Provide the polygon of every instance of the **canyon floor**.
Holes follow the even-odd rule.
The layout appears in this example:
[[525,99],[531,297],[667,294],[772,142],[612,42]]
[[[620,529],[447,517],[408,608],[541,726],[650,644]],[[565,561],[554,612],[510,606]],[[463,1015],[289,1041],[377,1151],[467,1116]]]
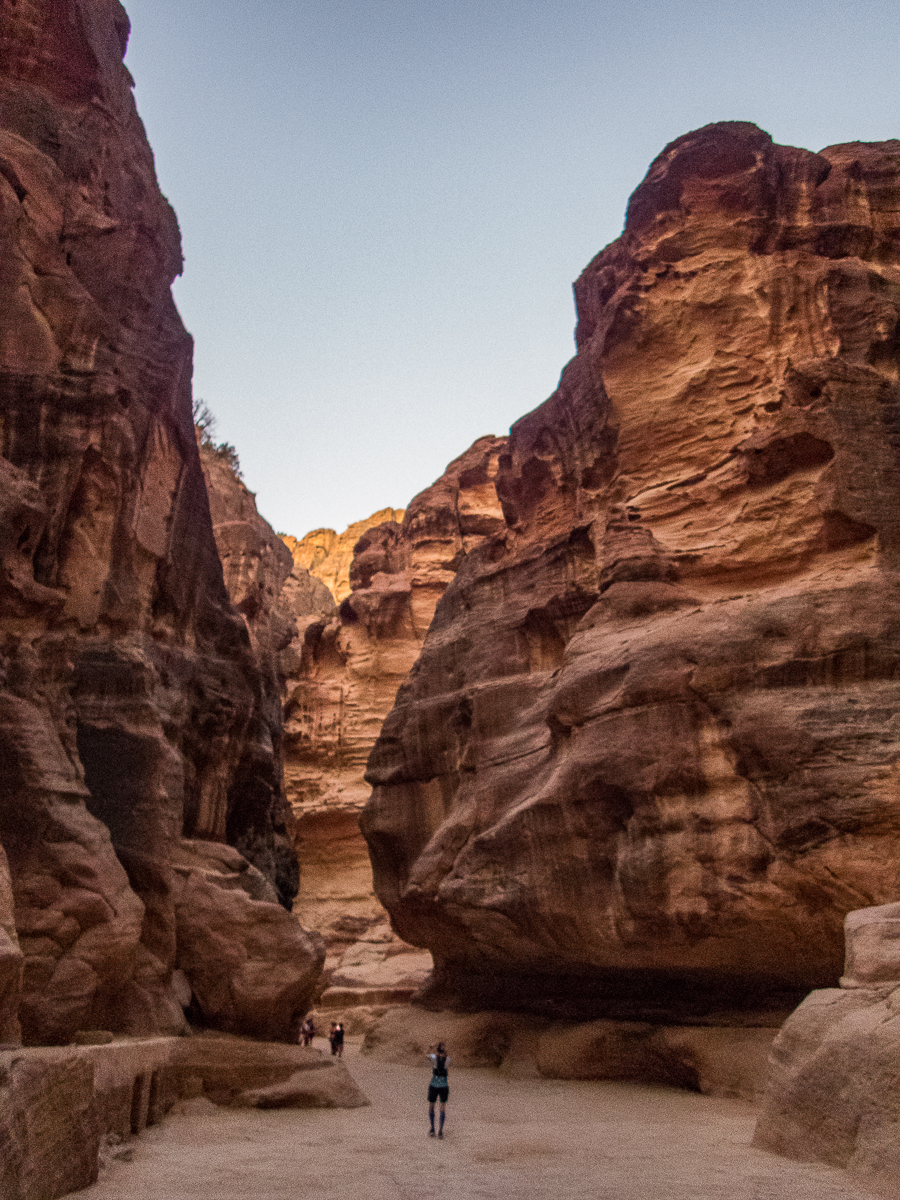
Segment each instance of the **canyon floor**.
[[787,1161],[750,1147],[755,1115],[752,1105],[675,1090],[615,1083],[509,1079],[489,1069],[451,1071],[452,1090],[444,1141],[427,1137],[427,1070],[377,1062],[350,1045],[345,1060],[372,1103],[363,1109],[266,1111],[215,1108],[206,1101],[195,1101],[137,1139],[130,1162],[113,1161],[98,1184],[74,1194],[81,1200],[358,1200],[498,1200],[588,1200],[865,1200],[873,1195],[852,1183],[844,1173],[825,1166]]

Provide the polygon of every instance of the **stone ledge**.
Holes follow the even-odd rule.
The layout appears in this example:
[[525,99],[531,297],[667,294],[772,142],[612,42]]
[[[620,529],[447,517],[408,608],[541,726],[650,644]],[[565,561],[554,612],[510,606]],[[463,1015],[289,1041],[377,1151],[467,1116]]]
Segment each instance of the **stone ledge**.
[[98,1176],[100,1151],[106,1139],[125,1140],[158,1122],[178,1101],[205,1096],[216,1103],[270,1107],[355,1107],[368,1103],[343,1065],[317,1051],[280,1043],[262,1043],[236,1037],[202,1035],[194,1038],[122,1039],[106,1044],[0,1050],[0,1195],[5,1200],[51,1200],[94,1183]]

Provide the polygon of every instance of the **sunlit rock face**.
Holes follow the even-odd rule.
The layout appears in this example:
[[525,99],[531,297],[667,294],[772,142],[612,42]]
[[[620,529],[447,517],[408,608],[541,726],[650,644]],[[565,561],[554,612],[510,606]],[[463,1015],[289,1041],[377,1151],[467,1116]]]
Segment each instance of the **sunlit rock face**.
[[[287,838],[272,714],[244,620],[229,602],[216,552],[190,412],[191,343],[172,302],[169,284],[182,267],[178,224],[160,193],[122,59],[129,20],[116,0],[0,0],[0,559],[0,1036],[6,1040],[65,1041],[77,1030],[103,1028],[138,1034],[182,1029],[184,1016],[171,984],[173,968],[196,973],[199,909],[184,900],[214,886],[246,894],[219,913],[206,941],[227,965],[251,959],[257,971],[283,957],[286,938],[295,952],[294,978],[269,992],[255,985],[256,1022],[274,1036],[288,1036],[316,981],[320,953],[276,901],[273,883],[286,903],[296,885],[296,867]],[[259,871],[244,858],[211,866],[196,846],[229,841],[245,850],[268,876],[269,898],[252,907]],[[194,1011],[227,1028],[241,1028],[238,1000],[207,1015],[195,988]]]
[[402,522],[405,510],[386,508],[352,524],[340,534],[329,528],[318,529],[310,532],[298,539],[290,535],[284,535],[283,539],[292,556],[295,566],[323,582],[336,601],[340,602],[348,596],[351,590],[350,573],[356,545],[368,531],[378,525]]
[[440,603],[420,657],[384,726],[367,771],[375,790],[363,818],[379,893],[401,937],[432,950],[437,966],[433,995],[443,1003],[683,1019],[753,1020],[840,976],[844,914],[900,894],[898,520],[900,244],[900,142],[841,145],[816,153],[776,145],[753,125],[728,122],[688,134],[664,149],[631,199],[624,234],[591,262],[576,284],[578,350],[551,399],[514,425],[496,480],[506,527],[467,555]]
[[[297,820],[301,881],[295,909],[303,924],[322,932],[330,949],[329,966],[342,969],[340,987],[366,986],[359,955],[374,960],[369,989],[387,989],[384,961],[409,950],[388,934],[384,909],[373,894],[370,858],[357,821],[370,790],[364,779],[366,761],[398,689],[416,660],[438,600],[469,552],[505,525],[494,483],[506,439],[484,436],[448,467],[442,478],[412,501],[400,522],[391,520],[366,528],[356,542],[347,574],[349,592],[338,609],[317,618],[297,611],[297,627],[303,632],[299,660],[288,672],[285,712],[285,787]],[[422,975],[422,954],[407,959],[411,968],[397,986],[409,995],[409,973]]]

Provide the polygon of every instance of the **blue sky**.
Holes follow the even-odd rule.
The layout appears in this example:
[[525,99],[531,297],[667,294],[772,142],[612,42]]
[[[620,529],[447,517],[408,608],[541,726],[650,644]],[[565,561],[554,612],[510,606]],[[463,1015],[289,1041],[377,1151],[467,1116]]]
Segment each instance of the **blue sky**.
[[620,233],[628,196],[667,141],[715,120],[753,120],[780,142],[818,149],[835,142],[900,137],[897,0],[819,0],[818,4],[744,0],[594,0],[314,0],[131,0],[129,62],[162,187],[179,215],[187,266],[174,291],[183,319],[196,340],[194,389],[217,416],[219,437],[234,444],[261,511],[277,529],[299,535],[321,525],[339,529],[381,507],[402,507],[478,436],[500,432],[550,395],[573,348],[572,282],[592,256]]

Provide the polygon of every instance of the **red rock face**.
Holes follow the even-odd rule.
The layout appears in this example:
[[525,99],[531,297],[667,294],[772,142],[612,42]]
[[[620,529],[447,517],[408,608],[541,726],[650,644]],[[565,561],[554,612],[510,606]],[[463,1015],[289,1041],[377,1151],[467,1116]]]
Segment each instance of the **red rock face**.
[[[364,530],[355,543],[347,584],[348,593],[331,615],[309,616],[298,611],[297,629],[302,631],[301,652],[287,674],[285,787],[297,820],[301,881],[295,908],[303,923],[322,932],[330,951],[329,968],[344,960],[338,976],[368,992],[387,990],[385,969],[379,961],[367,988],[360,979],[360,954],[392,956],[410,950],[401,942],[392,943],[383,908],[373,895],[369,857],[357,820],[370,791],[362,775],[382,722],[417,657],[437,603],[466,555],[504,524],[494,484],[506,439],[484,436],[449,466],[441,478],[412,501],[401,522],[387,521]],[[409,959],[421,975],[423,954]],[[332,1004],[335,996],[327,991],[321,1003]],[[397,985],[409,995],[408,977]],[[310,546],[312,534],[295,545]]]
[[[0,1032],[35,1042],[65,1041],[78,1029],[103,1027],[134,1033],[179,1029],[184,1021],[170,984],[174,967],[196,974],[197,918],[182,897],[215,885],[247,892],[248,902],[218,914],[215,936],[260,963],[284,957],[284,931],[272,936],[255,920],[247,860],[211,867],[196,846],[229,840],[256,860],[289,902],[297,873],[286,838],[273,720],[245,624],[228,600],[216,551],[190,413],[191,344],[171,300],[170,284],[182,265],[176,218],[161,195],[122,59],[129,22],[116,0],[0,0],[0,558],[0,837],[9,869],[0,855]],[[291,926],[297,967],[255,1019],[271,1033],[287,1037],[315,984],[319,955],[265,887],[268,924]],[[219,1006],[210,1020],[237,1029],[244,1018]],[[193,997],[202,1014],[202,986]]]
[[900,888],[897,799],[900,602],[897,598],[900,257],[900,142],[832,147],[819,154],[778,146],[753,125],[729,122],[692,133],[666,147],[630,201],[625,233],[590,264],[576,284],[578,352],[550,400],[514,425],[496,482],[507,527],[468,555],[441,601],[418,663],[385,724],[367,770],[375,791],[363,819],[378,891],[400,935],[436,955],[435,997],[445,1003],[671,1019],[753,1019],[840,975],[844,913],[895,898]]

